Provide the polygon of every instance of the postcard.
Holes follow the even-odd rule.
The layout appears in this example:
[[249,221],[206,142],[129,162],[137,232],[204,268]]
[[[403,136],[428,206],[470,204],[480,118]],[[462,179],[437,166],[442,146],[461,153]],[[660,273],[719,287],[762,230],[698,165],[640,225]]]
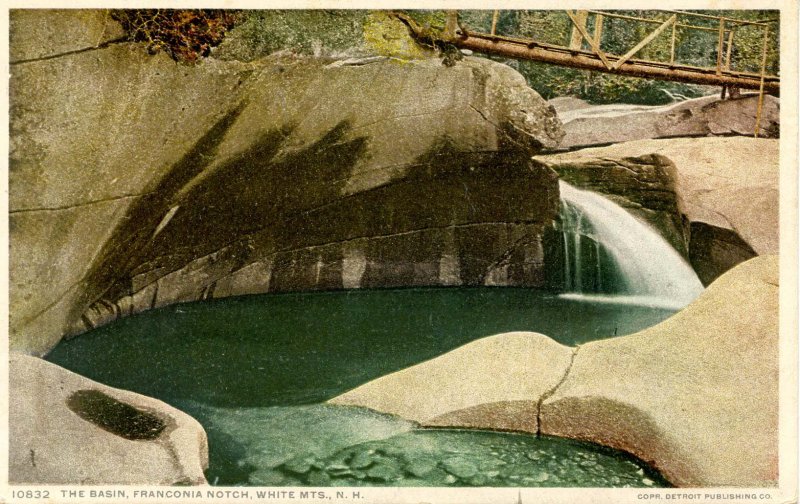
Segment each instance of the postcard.
[[12,3],[3,12],[6,122],[4,188],[4,260],[0,462],[0,501],[12,503],[359,503],[363,504],[698,503],[797,503],[798,6],[795,2],[677,1],[656,5],[607,0],[562,5],[558,2],[276,3]]

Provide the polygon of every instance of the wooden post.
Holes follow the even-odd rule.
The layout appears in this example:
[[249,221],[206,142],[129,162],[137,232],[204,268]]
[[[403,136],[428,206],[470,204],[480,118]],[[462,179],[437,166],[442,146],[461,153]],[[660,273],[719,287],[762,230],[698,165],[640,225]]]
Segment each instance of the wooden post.
[[572,16],[571,16],[574,26],[571,33],[571,37],[569,47],[572,50],[580,50],[582,45],[582,31],[586,32],[586,25],[588,17],[588,11],[584,10],[579,10]]
[[717,53],[716,74],[721,76],[722,72],[722,61],[723,45],[724,37],[725,19],[720,17],[718,41]]
[[754,134],[754,138],[758,138],[763,105],[764,91],[765,72],[767,56],[767,50],[769,27],[765,25],[764,30],[764,35],[762,47],[762,61],[760,77],[759,97],[758,101]]
[[610,70],[612,66],[608,59],[602,51],[587,32],[585,26],[585,21],[582,26],[579,20],[570,10],[565,11],[570,18],[575,28],[584,39],[588,42],[592,49],[592,50],[598,57],[606,68]]
[[731,28],[729,32],[727,43],[726,55],[725,62],[725,71],[730,70],[732,52],[734,33],[734,28]]
[[670,66],[674,65],[675,61],[675,55],[676,35],[677,21],[672,25],[671,45],[670,62]]
[[[731,57],[734,32],[734,28],[731,28],[728,35],[725,62],[725,67],[724,67],[726,71],[730,70]],[[726,85],[723,85],[721,90],[720,99],[723,100],[726,98],[726,93],[728,89]],[[732,99],[734,94],[731,94]]]
[[596,14],[595,18],[594,31],[594,41],[597,46],[600,47],[601,43],[602,34],[604,17],[602,14]]
[[496,35],[496,30],[499,18],[499,10],[494,10],[491,28],[491,35]]

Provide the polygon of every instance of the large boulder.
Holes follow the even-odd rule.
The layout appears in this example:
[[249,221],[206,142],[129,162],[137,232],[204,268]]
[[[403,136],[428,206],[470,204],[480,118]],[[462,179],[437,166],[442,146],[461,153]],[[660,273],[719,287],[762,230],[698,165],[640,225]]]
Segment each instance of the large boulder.
[[12,353],[10,359],[9,414],[9,482],[16,484],[85,484],[190,485],[207,484],[203,472],[208,466],[208,449],[205,431],[196,420],[163,402],[131,392],[105,386],[35,357]]
[[[758,105],[758,96],[752,93],[732,99],[720,100],[717,95],[688,100],[665,106],[651,106],[618,104],[591,106],[582,106],[577,99],[559,98],[550,101],[563,123],[566,134],[559,147],[572,148],[626,142],[635,140],[698,136],[722,136],[737,135],[752,136],[754,132]],[[763,138],[777,138],[779,134],[780,114],[779,99],[768,94],[764,99],[759,134]]]
[[382,377],[330,400],[332,404],[361,406],[415,421],[423,425],[508,430],[536,433],[538,429],[538,412],[540,400],[557,386],[569,367],[573,350],[537,333],[516,332],[497,335],[472,342],[437,358]]
[[[424,285],[544,285],[541,235],[559,210],[555,173],[529,162],[530,155],[557,144],[563,134],[554,111],[509,67],[483,59],[467,59],[450,68],[433,59],[400,64],[386,60],[337,65],[287,57],[247,63],[207,60],[195,66],[177,65],[163,55],[149,56],[141,46],[127,43],[104,45],[11,66],[10,224],[11,228],[11,347],[41,355],[66,334],[75,334],[124,315],[175,302],[259,292]],[[15,30],[10,45],[25,48],[27,32]],[[95,17],[74,15],[76,24]]]
[[[579,347],[566,379],[542,404],[540,415],[541,433],[591,441],[627,451],[654,465],[673,484],[684,487],[709,486],[757,487],[776,484],[778,476],[778,371],[778,256],[765,256],[748,261],[721,277],[699,298],[685,309],[659,325],[633,335],[588,343]],[[748,301],[744,310],[741,300]]]
[[779,236],[779,169],[778,140],[737,137],[714,138],[687,138],[637,141],[561,154],[535,157],[536,161],[558,172],[564,180],[577,186],[605,194],[660,228],[679,250],[687,250],[689,260],[703,283],[707,285],[730,268],[757,255],[778,254]]

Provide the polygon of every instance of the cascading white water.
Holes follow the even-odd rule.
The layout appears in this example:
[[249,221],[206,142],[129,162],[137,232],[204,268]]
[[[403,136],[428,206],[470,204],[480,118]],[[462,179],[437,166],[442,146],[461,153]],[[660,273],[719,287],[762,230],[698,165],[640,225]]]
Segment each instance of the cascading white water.
[[[678,252],[654,229],[637,219],[615,203],[593,192],[578,189],[560,180],[562,207],[561,215],[565,253],[564,264],[564,284],[567,292],[561,296],[572,298],[589,298],[596,301],[622,302],[680,309],[696,298],[702,292],[703,287],[695,272]],[[610,259],[620,278],[616,292],[604,291],[601,259],[606,256]],[[591,289],[587,288],[583,274],[588,271],[594,273]],[[589,238],[588,243],[582,243],[583,238]]]

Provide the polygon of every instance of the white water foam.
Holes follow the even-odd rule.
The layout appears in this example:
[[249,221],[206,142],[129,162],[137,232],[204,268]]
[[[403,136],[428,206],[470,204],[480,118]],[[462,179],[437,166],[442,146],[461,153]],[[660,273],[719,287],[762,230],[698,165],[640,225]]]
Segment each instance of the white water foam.
[[[588,294],[581,292],[581,279],[567,279],[567,288],[578,291],[562,295],[571,299],[664,307],[679,309],[693,301],[703,290],[703,286],[691,266],[658,232],[611,201],[594,192],[578,189],[560,180],[561,198],[571,210],[580,213],[579,219],[585,219],[588,225],[581,230],[586,232],[610,254],[624,278],[628,291],[622,296]],[[580,256],[566,259],[565,269],[571,267],[577,271],[581,271]]]

